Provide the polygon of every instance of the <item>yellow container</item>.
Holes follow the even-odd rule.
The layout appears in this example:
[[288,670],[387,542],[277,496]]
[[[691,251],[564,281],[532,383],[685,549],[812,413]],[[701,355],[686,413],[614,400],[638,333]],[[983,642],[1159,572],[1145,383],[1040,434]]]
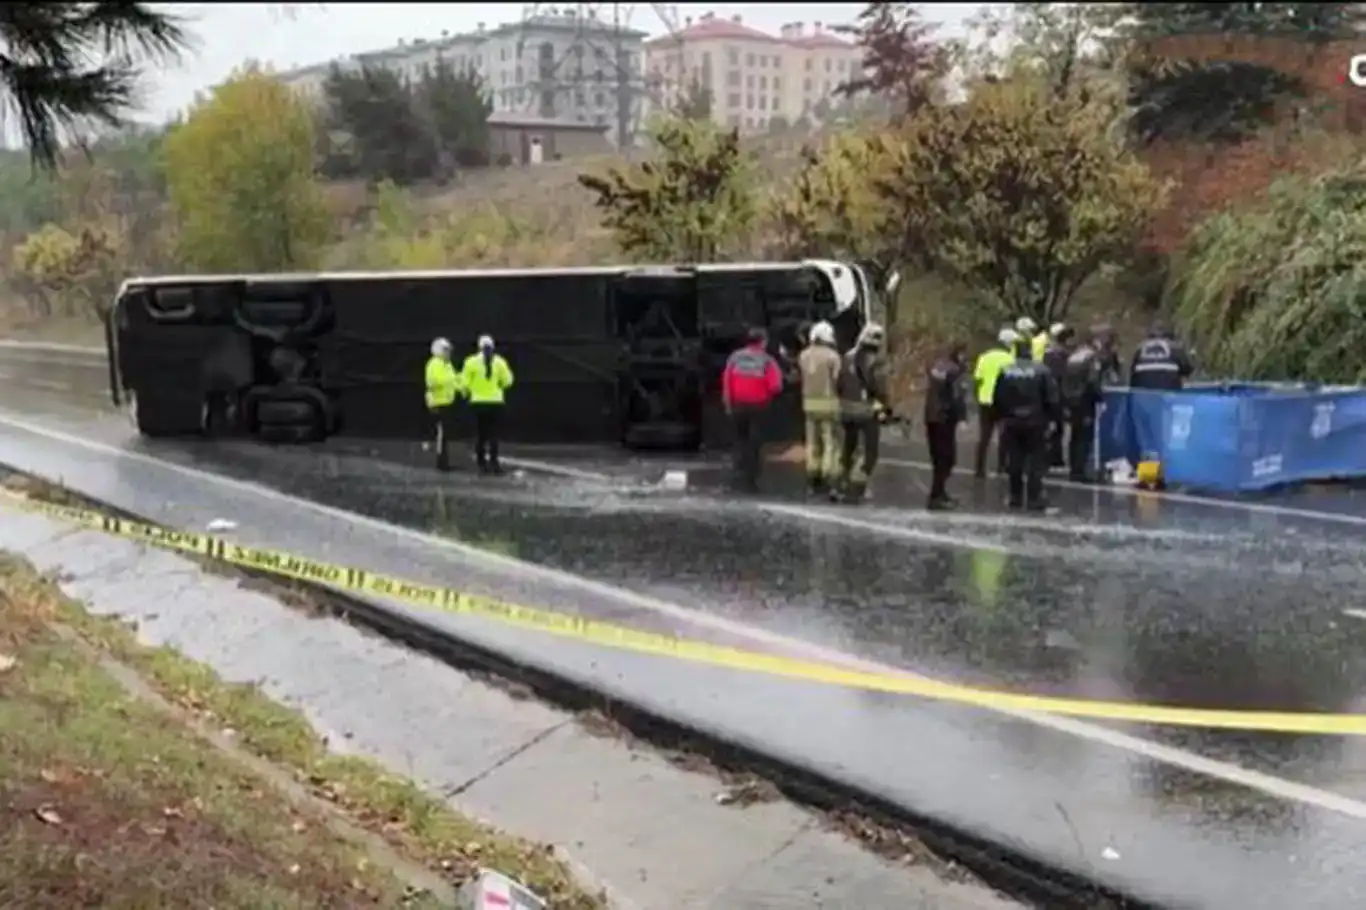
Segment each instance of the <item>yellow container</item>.
[[1142,485],[1155,485],[1159,483],[1161,479],[1161,464],[1157,461],[1145,461],[1137,463],[1135,474],[1137,482]]

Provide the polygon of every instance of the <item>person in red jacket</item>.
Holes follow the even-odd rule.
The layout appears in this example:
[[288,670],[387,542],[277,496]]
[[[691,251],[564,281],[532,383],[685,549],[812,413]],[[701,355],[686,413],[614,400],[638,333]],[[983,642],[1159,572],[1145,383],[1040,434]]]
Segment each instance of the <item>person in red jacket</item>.
[[781,391],[783,386],[782,372],[777,362],[767,351],[767,334],[762,328],[749,330],[747,343],[730,355],[722,372],[721,387],[723,404],[731,421],[734,436],[732,456],[737,487],[748,492],[757,492],[763,445],[763,420],[768,407]]

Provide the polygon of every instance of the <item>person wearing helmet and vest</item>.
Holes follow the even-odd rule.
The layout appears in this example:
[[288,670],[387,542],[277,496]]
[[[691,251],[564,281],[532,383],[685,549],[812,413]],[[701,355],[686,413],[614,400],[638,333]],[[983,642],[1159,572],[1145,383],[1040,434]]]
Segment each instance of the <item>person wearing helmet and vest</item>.
[[803,410],[805,419],[806,470],[809,489],[814,494],[819,494],[838,479],[840,454],[838,382],[842,360],[836,349],[836,334],[830,322],[821,321],[810,328],[808,344],[799,357]]
[[856,503],[863,497],[879,457],[881,424],[891,417],[888,392],[886,359],[882,351],[885,337],[884,329],[876,323],[868,323],[861,332],[854,347],[843,356],[837,388],[843,435],[839,484],[831,493],[832,498]]
[[[1014,362],[1014,347],[1020,336],[1016,330],[1008,326],[1002,328],[997,337],[998,346],[981,353],[975,362],[973,378],[979,413],[979,428],[975,456],[975,475],[979,480],[986,477],[986,460],[997,426],[995,411],[993,405],[995,390],[1000,373],[1008,365]],[[998,473],[1004,473],[1004,455],[998,446]]]
[[430,347],[430,355],[425,368],[425,403],[434,425],[436,462],[437,470],[449,471],[449,440],[453,434],[455,403],[462,393],[461,378],[451,362],[451,343],[445,338],[435,338]]
[[479,338],[476,351],[466,358],[461,369],[461,382],[463,390],[469,401],[475,424],[475,451],[478,469],[482,473],[502,474],[503,470],[499,460],[499,433],[506,392],[514,385],[514,375],[506,359],[496,352],[493,337],[485,335]]
[[1047,341],[1047,333],[1041,330],[1035,321],[1031,317],[1023,316],[1016,320],[1014,327],[1018,335],[1027,343],[1031,345],[1031,352],[1036,351],[1041,352]]
[[759,475],[762,466],[763,422],[770,404],[781,392],[783,385],[782,371],[777,362],[768,352],[768,335],[763,328],[753,328],[748,332],[746,344],[731,354],[724,367],[721,378],[722,404],[731,421],[734,436],[733,463],[736,487],[745,492],[757,492]]

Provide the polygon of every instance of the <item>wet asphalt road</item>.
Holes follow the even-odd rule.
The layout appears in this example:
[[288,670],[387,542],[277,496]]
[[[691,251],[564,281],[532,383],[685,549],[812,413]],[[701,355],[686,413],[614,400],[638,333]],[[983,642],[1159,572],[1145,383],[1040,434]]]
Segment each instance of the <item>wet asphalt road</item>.
[[[922,472],[889,462],[868,505],[855,511],[801,503],[792,471],[774,470],[764,503],[736,503],[712,495],[720,471],[694,470],[695,495],[683,496],[649,489],[665,464],[553,452],[582,473],[573,479],[532,473],[490,482],[462,473],[437,478],[410,452],[387,452],[384,462],[337,445],[319,452],[235,444],[204,446],[173,444],[153,447],[158,454],[309,498],[715,611],[733,619],[930,674],[1015,690],[1199,706],[1354,712],[1366,710],[1366,603],[1359,599],[1366,525],[1095,491],[1056,489],[1057,517],[1001,515],[999,485],[958,483],[971,509],[948,517],[906,509],[921,498]],[[1359,740],[1147,729],[1143,736],[1357,798],[1366,798],[1366,755]],[[89,422],[102,394],[102,371],[77,357],[17,355],[0,348],[5,407],[102,434],[115,434],[110,421]],[[1197,800],[1202,812],[1232,825],[1252,825],[1265,833],[1298,823],[1293,802],[1257,799],[1208,779],[1150,769],[1134,781],[1158,802]],[[1317,493],[1292,497],[1292,505],[1356,514],[1356,496]],[[918,460],[913,446],[891,457]]]

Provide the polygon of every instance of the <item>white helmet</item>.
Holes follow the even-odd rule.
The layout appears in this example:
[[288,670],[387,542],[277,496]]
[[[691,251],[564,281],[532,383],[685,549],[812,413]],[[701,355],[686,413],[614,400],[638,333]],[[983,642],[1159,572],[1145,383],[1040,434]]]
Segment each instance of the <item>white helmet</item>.
[[1005,347],[1009,348],[1014,346],[1019,339],[1019,332],[1008,326],[1001,329],[997,337],[1000,344]]
[[1061,322],[1056,322],[1050,326],[1049,333],[1050,337],[1057,339],[1067,330],[1066,324]]
[[864,326],[859,335],[857,343],[859,346],[868,345],[880,345],[885,337],[885,332],[883,328],[880,324],[873,322],[869,322]]
[[477,343],[477,347],[481,349],[490,349],[494,348],[494,340],[492,336],[487,334],[479,336]]
[[836,342],[835,332],[833,327],[828,321],[820,321],[811,327],[809,334],[809,338],[812,343],[819,343],[833,346]]
[[443,356],[449,354],[452,349],[450,341],[443,337],[438,337],[432,341],[430,348],[432,356]]
[[1022,316],[1016,321],[1015,326],[1016,331],[1021,335],[1026,337],[1031,336],[1038,331],[1037,323],[1031,318],[1027,316]]

